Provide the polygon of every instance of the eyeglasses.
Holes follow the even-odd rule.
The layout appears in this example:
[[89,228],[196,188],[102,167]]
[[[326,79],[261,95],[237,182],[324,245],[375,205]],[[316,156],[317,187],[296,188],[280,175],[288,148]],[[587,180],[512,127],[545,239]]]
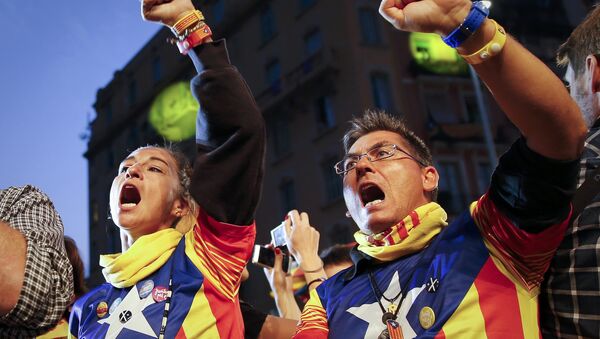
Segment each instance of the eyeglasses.
[[[344,175],[348,172],[355,168],[359,161],[365,156],[371,163],[377,161],[392,157],[394,155],[398,152],[404,153],[409,158],[415,161],[423,167],[428,166],[395,144],[389,144],[376,147],[362,154],[346,155],[343,160],[337,162],[334,166],[336,173],[340,175]],[[404,159],[407,157],[399,158],[400,159]]]

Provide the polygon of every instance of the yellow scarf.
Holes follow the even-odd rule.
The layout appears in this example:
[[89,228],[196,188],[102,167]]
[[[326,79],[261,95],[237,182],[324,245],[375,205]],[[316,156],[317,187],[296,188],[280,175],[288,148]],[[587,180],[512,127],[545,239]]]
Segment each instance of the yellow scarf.
[[100,256],[100,264],[103,268],[102,272],[107,282],[111,283],[115,288],[124,288],[132,286],[141,280],[153,273],[165,264],[174,251],[183,235],[175,229],[169,228],[138,238],[126,252],[122,253],[103,255]]
[[63,319],[59,320],[61,321],[56,325],[57,326],[48,332],[37,337],[35,338],[38,339],[56,339],[67,338],[69,332],[68,321],[63,318]]
[[434,202],[430,202],[414,210],[400,222],[384,231],[376,234],[368,234],[358,231],[354,234],[355,239],[359,245],[358,250],[372,257],[382,261],[391,261],[396,259],[419,251],[426,247],[430,242],[447,224],[447,215],[441,206]]

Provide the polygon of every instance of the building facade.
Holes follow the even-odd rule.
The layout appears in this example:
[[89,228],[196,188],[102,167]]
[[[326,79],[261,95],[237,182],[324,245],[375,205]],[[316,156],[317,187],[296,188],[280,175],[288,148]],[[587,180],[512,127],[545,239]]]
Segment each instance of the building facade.
[[[484,134],[472,81],[468,75],[440,75],[418,66],[409,48],[410,35],[394,29],[378,15],[378,2],[370,0],[348,0],[343,2],[326,0],[207,0],[194,2],[203,12],[217,37],[226,37],[231,60],[246,79],[267,122],[268,147],[264,188],[257,214],[257,243],[266,245],[270,240],[269,230],[280,223],[287,211],[294,208],[309,213],[311,222],[321,233],[321,247],[352,241],[356,226],[346,217],[340,177],[335,174],[332,165],[342,157],[341,138],[351,118],[370,108],[380,108],[402,117],[430,146],[441,177],[439,201],[454,216],[486,190],[492,168],[484,140]],[[94,285],[104,281],[97,260],[99,254],[120,251],[119,231],[108,217],[108,199],[110,187],[119,163],[130,151],[147,144],[163,144],[163,138],[150,124],[148,117],[154,98],[172,83],[191,80],[195,72],[188,58],[179,54],[174,46],[164,43],[171,33],[165,28],[156,34],[122,70],[116,72],[112,81],[98,92],[95,107],[98,116],[91,124],[91,136],[86,154],[89,164],[90,241],[90,283]],[[553,64],[555,50],[590,7],[589,1],[538,0],[534,1],[495,0],[490,14],[549,65]],[[500,155],[519,134],[494,104],[487,92],[484,99],[489,112],[495,149]],[[266,296],[266,283],[258,269],[251,269],[255,276],[241,291],[243,297],[264,310],[273,307]],[[191,155],[194,149],[193,139],[181,142],[180,148]],[[265,293],[249,293],[258,289]]]

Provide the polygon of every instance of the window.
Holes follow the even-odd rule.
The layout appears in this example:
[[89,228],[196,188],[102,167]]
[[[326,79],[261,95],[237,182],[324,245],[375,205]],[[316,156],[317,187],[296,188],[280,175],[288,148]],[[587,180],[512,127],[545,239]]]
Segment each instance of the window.
[[390,112],[393,112],[394,110],[393,100],[391,88],[388,75],[384,73],[373,73],[371,76],[371,85],[374,104],[377,108]]
[[137,148],[137,147],[139,143],[139,135],[137,126],[134,123],[130,128],[128,133],[127,140],[127,144],[128,148],[133,149]]
[[274,94],[278,94],[281,89],[281,69],[280,64],[278,60],[274,60],[267,64],[266,69],[266,79],[267,85],[271,90]]
[[472,123],[481,123],[481,117],[476,97],[473,93],[463,94],[463,99],[467,122]]
[[477,162],[477,177],[479,192],[480,195],[483,195],[487,190],[490,184],[491,180],[492,173],[492,169],[489,162]]
[[454,124],[459,122],[458,118],[454,112],[451,107],[450,101],[447,93],[442,91],[428,91],[424,93],[425,106],[429,115],[436,123],[443,124]]
[[322,164],[321,169],[325,184],[325,192],[326,202],[331,202],[336,200],[342,196],[342,181],[340,176],[335,173],[334,166],[338,159],[334,157],[327,158]]
[[552,1],[548,0],[537,0],[537,5],[543,9],[549,9]]
[[298,0],[298,7],[300,12],[304,11],[316,4],[316,0]]
[[107,170],[113,170],[114,168],[114,163],[115,163],[113,151],[109,149],[107,153],[106,154],[106,164]]
[[161,63],[160,58],[159,56],[155,56],[152,60],[152,72],[153,80],[155,83],[159,82],[162,76],[162,67]]
[[218,24],[222,22],[224,17],[224,1],[222,0],[217,0],[214,4],[212,8],[212,14],[213,16],[212,21],[214,24]]
[[270,127],[272,145],[274,152],[275,159],[278,159],[283,156],[290,152],[291,147],[291,143],[289,125],[288,117],[284,114],[276,114],[271,121]]
[[134,105],[137,99],[137,85],[135,80],[131,80],[130,84],[129,82],[128,102],[128,103],[130,107]]
[[307,57],[313,56],[314,55],[321,50],[322,46],[322,42],[321,33],[319,29],[315,29],[307,34],[304,38],[305,53]]
[[276,33],[276,27],[275,18],[272,10],[269,4],[263,8],[260,14],[260,23],[261,31],[262,43],[266,43],[274,37]]
[[279,188],[281,204],[282,209],[281,214],[285,215],[291,210],[297,208],[294,182],[291,178],[287,178],[282,181]]
[[465,208],[464,203],[464,194],[462,190],[463,187],[458,163],[454,161],[443,161],[438,164],[437,168],[440,176],[438,188],[439,186],[438,200],[439,204],[450,214],[456,214]]
[[361,30],[361,38],[363,43],[369,45],[378,45],[382,44],[382,40],[380,31],[379,26],[379,16],[374,9],[370,8],[360,8],[359,11],[359,19]]
[[335,123],[332,99],[330,96],[321,96],[315,100],[315,117],[318,131],[323,131],[333,127]]

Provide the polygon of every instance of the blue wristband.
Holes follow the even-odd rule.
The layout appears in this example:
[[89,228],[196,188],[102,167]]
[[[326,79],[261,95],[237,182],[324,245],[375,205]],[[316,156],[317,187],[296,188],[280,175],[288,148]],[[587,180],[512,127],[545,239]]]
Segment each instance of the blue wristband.
[[483,3],[483,1],[474,1],[469,13],[462,24],[455,29],[442,40],[453,49],[459,46],[473,34],[483,23],[489,14],[489,10]]

